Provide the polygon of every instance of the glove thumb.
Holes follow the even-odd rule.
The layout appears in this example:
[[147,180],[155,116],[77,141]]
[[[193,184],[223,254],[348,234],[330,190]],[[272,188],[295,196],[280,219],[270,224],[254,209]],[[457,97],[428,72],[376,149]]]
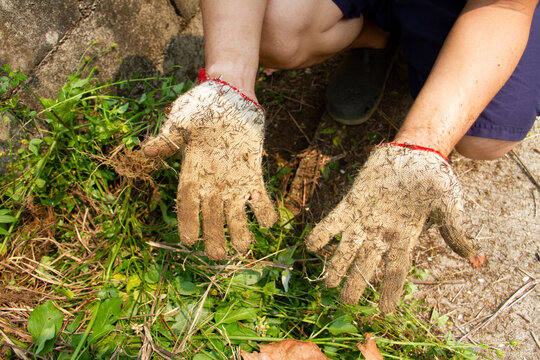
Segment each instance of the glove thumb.
[[160,131],[158,135],[150,138],[142,144],[142,149],[145,155],[152,158],[157,157],[162,158],[166,158],[171,156],[182,148],[182,146],[189,142],[190,132],[186,129],[174,126],[169,129]]

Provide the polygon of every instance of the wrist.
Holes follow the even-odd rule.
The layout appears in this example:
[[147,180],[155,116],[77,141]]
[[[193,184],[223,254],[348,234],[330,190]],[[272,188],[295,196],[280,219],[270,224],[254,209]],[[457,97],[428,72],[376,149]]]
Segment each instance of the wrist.
[[409,129],[402,127],[392,142],[398,143],[411,144],[435,150],[441,153],[443,157],[447,157],[454,147],[452,135],[445,138],[438,136],[431,131],[420,128]]
[[383,143],[379,145],[382,146],[393,146],[407,148],[407,149],[421,151],[434,153],[447,163],[449,163],[449,159],[439,151],[435,149],[428,147],[423,146],[409,143],[391,142],[387,143]]
[[227,86],[243,97],[254,105],[261,109],[263,108],[257,101],[255,96],[250,96],[250,94],[246,92],[227,81],[223,80],[221,76],[217,77],[213,76],[207,72],[206,68],[200,68],[199,70],[198,79],[199,85],[207,81],[211,81]]
[[232,87],[234,87],[250,98],[257,102],[256,96],[254,90],[257,71],[257,67],[248,66],[245,64],[238,64],[234,63],[230,64],[224,64],[221,63],[217,64],[206,65],[205,71],[211,79],[220,79],[228,83]]

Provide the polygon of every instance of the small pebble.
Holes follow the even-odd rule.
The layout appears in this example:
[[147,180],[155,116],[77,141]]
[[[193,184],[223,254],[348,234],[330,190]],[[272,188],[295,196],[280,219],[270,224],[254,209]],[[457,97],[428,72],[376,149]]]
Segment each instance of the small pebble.
[[431,261],[434,260],[430,257],[426,258],[429,260],[427,261]]
[[345,170],[341,169],[340,172],[341,174],[345,174]]
[[462,313],[461,315],[460,313],[457,318],[459,320],[461,320],[463,317]]
[[482,283],[485,281],[483,278],[479,278],[478,280],[481,284]]
[[530,277],[528,276],[526,276],[522,278],[522,281],[526,282],[529,281]]

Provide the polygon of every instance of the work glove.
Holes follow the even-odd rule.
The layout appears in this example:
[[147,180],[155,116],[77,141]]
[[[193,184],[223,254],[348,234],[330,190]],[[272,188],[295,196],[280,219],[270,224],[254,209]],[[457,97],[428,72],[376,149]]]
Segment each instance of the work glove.
[[349,304],[357,303],[380,263],[385,267],[379,307],[384,314],[394,310],[401,296],[404,283],[411,264],[411,253],[428,217],[437,225],[442,236],[451,249],[461,256],[470,260],[474,267],[480,266],[486,256],[477,255],[471,238],[464,233],[463,222],[465,217],[460,186],[447,161],[442,155],[434,150],[412,145],[391,143],[381,145],[376,148],[360,171],[351,189],[341,202],[315,227],[307,239],[308,250],[318,251],[336,235],[342,234],[341,240],[324,274],[327,287],[337,287],[343,278],[348,277],[340,295],[343,302]]
[[262,173],[262,156],[265,116],[261,106],[221,79],[210,79],[202,69],[199,75],[200,84],[181,96],[173,102],[170,112],[158,135],[143,143],[143,151],[146,156],[165,158],[183,149],[183,154],[177,196],[177,207],[178,229],[181,241],[188,246],[193,245],[199,238],[199,211],[202,215],[203,238],[207,255],[214,260],[224,259],[227,252],[224,225],[225,217],[232,245],[240,253],[246,253],[253,238],[248,228],[246,216],[246,204],[249,204],[261,226],[266,227],[271,226],[278,218],[264,184]]

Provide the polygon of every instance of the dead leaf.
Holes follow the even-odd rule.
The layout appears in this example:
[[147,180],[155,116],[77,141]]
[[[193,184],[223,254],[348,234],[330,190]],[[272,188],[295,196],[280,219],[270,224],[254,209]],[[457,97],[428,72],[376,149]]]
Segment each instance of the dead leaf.
[[359,349],[366,359],[367,360],[383,360],[383,356],[382,355],[378,349],[376,343],[375,344],[375,339],[371,334],[367,333],[364,335],[365,339],[365,340],[364,344],[357,344],[358,349]]
[[277,343],[273,343],[265,345],[260,345],[260,353],[255,352],[250,354],[243,350],[240,354],[244,360],[331,360],[321,352],[317,345],[311,342],[292,339],[287,339]]
[[486,255],[481,254],[483,255],[478,255],[472,256],[469,260],[473,268],[476,269],[482,267],[485,262],[487,258]]

